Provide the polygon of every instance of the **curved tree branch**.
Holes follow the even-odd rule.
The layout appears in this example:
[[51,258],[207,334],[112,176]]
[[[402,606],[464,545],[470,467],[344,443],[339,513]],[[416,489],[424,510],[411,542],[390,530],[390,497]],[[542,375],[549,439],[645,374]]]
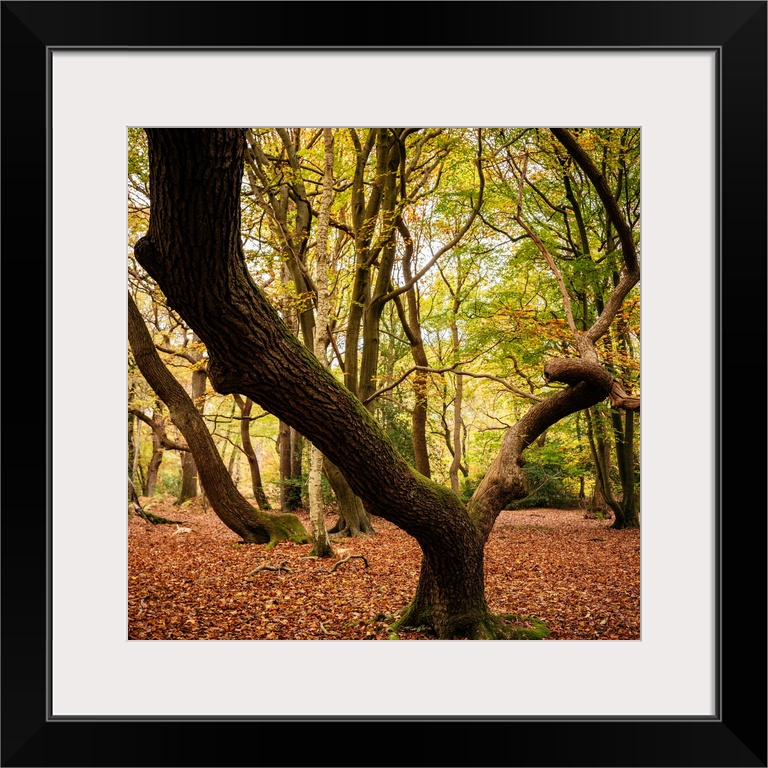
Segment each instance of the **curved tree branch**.
[[639,264],[630,226],[625,220],[621,212],[607,181],[588,155],[568,129],[552,128],[550,130],[582,169],[594,186],[619,236],[626,268],[629,273],[639,272]]
[[190,448],[185,444],[174,441],[168,438],[163,421],[155,417],[149,417],[141,410],[137,408],[128,408],[129,412],[150,426],[155,434],[161,447],[165,449],[184,451],[190,451]]

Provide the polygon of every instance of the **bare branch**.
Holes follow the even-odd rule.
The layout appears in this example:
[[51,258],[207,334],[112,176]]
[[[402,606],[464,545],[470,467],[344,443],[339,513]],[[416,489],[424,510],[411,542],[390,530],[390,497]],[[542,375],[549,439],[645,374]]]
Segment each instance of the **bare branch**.
[[362,402],[366,404],[385,393],[395,388],[413,373],[418,371],[428,373],[443,374],[450,372],[460,376],[468,376],[474,378],[483,378],[492,380],[500,384],[510,391],[517,395],[537,402],[541,402],[542,398],[518,389],[503,379],[494,375],[486,374],[474,373],[457,369],[461,363],[455,363],[454,365],[443,368],[433,368],[426,366],[414,366],[409,369],[395,381],[389,385],[378,390]]
[[632,272],[630,273],[625,273],[612,292],[605,304],[602,312],[593,325],[582,335],[588,340],[593,343],[606,333],[622,305],[624,300],[630,291],[639,281],[639,272]]
[[189,447],[185,444],[171,440],[167,435],[164,423],[155,417],[149,417],[141,410],[137,408],[128,408],[129,412],[150,426],[155,434],[161,447],[169,450],[190,451]]
[[182,358],[194,365],[198,365],[201,361],[200,359],[196,359],[191,353],[187,351],[177,350],[163,345],[155,344],[155,348],[159,351]]

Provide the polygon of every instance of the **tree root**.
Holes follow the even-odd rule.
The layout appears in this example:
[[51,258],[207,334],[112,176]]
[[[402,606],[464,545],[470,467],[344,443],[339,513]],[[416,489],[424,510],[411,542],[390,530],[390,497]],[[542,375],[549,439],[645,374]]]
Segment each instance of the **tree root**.
[[433,622],[426,623],[427,616],[422,612],[417,616],[407,610],[399,621],[395,622],[390,628],[395,640],[399,630],[408,630],[433,633],[440,639],[493,640],[539,640],[550,635],[550,631],[542,621],[534,617],[514,614],[487,614],[483,616],[454,619],[449,627],[435,628]]
[[350,555],[343,559],[336,562],[333,567],[329,570],[321,569],[317,569],[317,573],[326,573],[330,574],[334,572],[339,566],[349,561],[354,558],[362,559],[367,569],[369,566],[366,556],[361,555]]
[[333,631],[329,631],[325,629],[323,622],[320,622],[320,627],[324,633],[325,635],[329,635],[340,636],[340,633]]
[[367,569],[369,566],[367,559],[362,555],[349,555],[348,557],[335,563],[334,566],[330,569],[329,573],[333,573],[338,567],[338,566],[347,562],[354,558],[362,559]]

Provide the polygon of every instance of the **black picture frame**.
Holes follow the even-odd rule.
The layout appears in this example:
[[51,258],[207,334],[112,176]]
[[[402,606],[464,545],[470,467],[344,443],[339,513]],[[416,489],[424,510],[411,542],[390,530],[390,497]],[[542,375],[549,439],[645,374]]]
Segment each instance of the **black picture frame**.
[[[754,391],[764,380],[766,313],[766,2],[581,2],[491,2],[241,2],[2,2],[2,211],[6,248],[2,264],[8,301],[3,339],[6,365],[6,460],[5,509],[2,518],[2,766],[241,766],[249,765],[604,766],[766,766],[766,582],[765,425],[754,428],[755,410],[764,416],[764,392]],[[233,720],[130,719],[52,720],[49,716],[49,596],[51,471],[50,412],[43,430],[29,428],[30,414],[50,405],[50,289],[49,94],[50,52],[55,48],[256,47],[255,36],[275,48],[332,47],[396,48],[576,48],[711,49],[719,58],[720,219],[718,228],[717,395],[718,638],[717,716],[710,718],[396,718],[348,717],[269,718]],[[696,386],[697,371],[670,371],[670,397],[685,400],[684,389]],[[38,328],[25,316],[23,332],[13,295],[26,290]],[[46,503],[39,491],[45,455]],[[34,464],[35,484],[19,483]],[[363,681],[351,696],[367,696]],[[762,348],[751,349],[756,335]]]

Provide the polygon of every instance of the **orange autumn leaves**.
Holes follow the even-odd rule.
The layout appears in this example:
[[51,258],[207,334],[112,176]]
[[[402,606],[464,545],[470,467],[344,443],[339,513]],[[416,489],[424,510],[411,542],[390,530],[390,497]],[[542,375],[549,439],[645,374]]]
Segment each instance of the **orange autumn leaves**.
[[[382,640],[393,637],[391,625],[413,595],[419,575],[420,549],[411,537],[382,519],[375,519],[376,537],[333,540],[335,558],[320,560],[308,557],[309,546],[282,542],[269,552],[262,546],[239,546],[238,539],[210,510],[205,512],[193,504],[182,509],[157,502],[151,511],[183,522],[180,532],[175,525],[153,525],[135,516],[129,517],[128,637],[135,640],[215,639],[220,640]],[[640,639],[640,535],[638,530],[612,531],[605,520],[586,519],[582,510],[534,509],[502,512],[486,547],[486,597],[493,612],[537,616],[552,631],[548,639]],[[432,636],[422,632],[400,631],[400,639],[429,640]],[[352,559],[331,568],[351,555],[363,555]]]

